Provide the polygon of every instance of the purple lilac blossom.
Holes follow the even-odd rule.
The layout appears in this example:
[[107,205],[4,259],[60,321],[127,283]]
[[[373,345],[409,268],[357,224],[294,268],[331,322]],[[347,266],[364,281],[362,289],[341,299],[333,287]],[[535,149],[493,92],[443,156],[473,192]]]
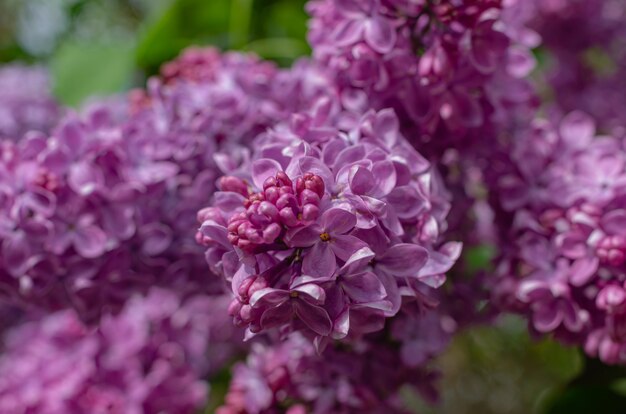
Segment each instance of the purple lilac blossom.
[[460,243],[446,242],[443,236],[449,203],[429,163],[407,143],[399,132],[398,120],[392,110],[370,111],[360,117],[340,110],[324,97],[307,112],[294,115],[289,123],[280,124],[256,140],[255,151],[249,163],[236,174],[222,177],[211,205],[197,213],[201,225],[197,241],[207,246],[206,256],[211,269],[230,283],[235,297],[230,310],[237,324],[248,328],[248,336],[273,328],[286,332],[297,330],[314,339],[321,349],[329,340],[355,337],[382,329],[386,318],[397,314],[403,302],[426,301],[419,291],[422,286],[438,287],[444,282],[446,273],[460,254]]
[[255,344],[245,363],[238,363],[233,370],[233,377],[224,405],[217,410],[217,414],[273,414],[284,413],[293,414],[352,413],[356,412],[379,413],[408,413],[398,392],[402,386],[412,386],[429,398],[437,398],[433,385],[437,375],[422,368],[414,368],[402,364],[397,353],[392,347],[379,345],[379,340],[361,340],[349,349],[328,347],[320,356],[309,341],[297,334],[283,342],[272,345]]
[[214,322],[219,313],[213,301],[205,297],[194,297],[183,302],[172,292],[153,288],[146,298],[133,297],[117,316],[104,316],[100,325],[94,328],[84,325],[72,309],[50,314],[39,320],[23,324],[8,333],[4,352],[0,358],[0,413],[76,414],[81,413],[195,413],[207,401],[208,385],[201,378],[207,371],[207,355],[212,354],[214,334],[221,335]]
[[52,95],[49,77],[47,71],[43,68],[35,66],[29,66],[18,64],[13,64],[0,67],[0,118],[0,139],[9,139],[16,140],[29,131],[48,132],[55,124],[61,115],[62,111],[60,106]]
[[434,0],[415,1],[399,0],[311,0],[307,8],[312,17],[309,26],[309,40],[313,48],[314,59],[335,73],[341,101],[349,109],[354,110],[356,106],[380,109],[391,107],[398,113],[404,133],[420,151],[439,158],[447,148],[462,148],[467,151],[489,144],[502,123],[509,123],[511,114],[516,116],[518,105],[524,109],[536,103],[533,89],[525,78],[535,66],[529,48],[535,46],[532,39],[517,25],[510,24],[501,0],[461,0],[453,2]]
[[[51,309],[74,307],[84,320],[96,320],[100,315],[120,308],[126,298],[153,285],[165,285],[183,292],[222,293],[222,282],[207,270],[200,247],[194,240],[196,211],[209,202],[219,176],[234,171],[249,158],[249,149],[242,145],[270,126],[287,117],[286,96],[278,93],[279,85],[290,91],[287,96],[303,102],[326,88],[325,78],[299,79],[300,74],[314,73],[308,62],[301,62],[295,72],[281,71],[251,55],[234,53],[220,54],[211,48],[205,53],[215,58],[208,75],[190,76],[195,70],[182,70],[180,77],[150,78],[147,91],[130,93],[127,105],[118,101],[91,104],[81,114],[68,114],[49,135],[32,134],[17,142],[5,141],[0,147],[0,246],[0,291],[3,297],[20,305]],[[185,53],[179,66],[188,65]]]
[[532,331],[541,334],[549,333],[566,342],[584,345],[586,352],[612,364],[626,362],[626,311],[625,290],[626,238],[624,232],[626,217],[624,202],[626,194],[626,155],[623,137],[596,136],[594,120],[582,112],[572,112],[561,119],[553,120],[538,119],[515,142],[508,154],[508,163],[499,163],[503,168],[494,175],[492,187],[496,195],[503,240],[508,240],[498,271],[502,279],[494,292],[494,298],[503,308],[527,315]]

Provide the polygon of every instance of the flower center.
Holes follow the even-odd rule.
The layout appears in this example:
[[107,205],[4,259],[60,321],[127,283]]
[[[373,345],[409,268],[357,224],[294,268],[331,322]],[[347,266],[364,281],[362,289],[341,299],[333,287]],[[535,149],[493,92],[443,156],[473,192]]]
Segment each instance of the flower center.
[[297,291],[294,291],[290,292],[290,297],[293,298],[297,298],[299,294],[298,293]]
[[321,241],[326,242],[330,241],[331,238],[329,234],[330,233],[324,232],[319,235]]

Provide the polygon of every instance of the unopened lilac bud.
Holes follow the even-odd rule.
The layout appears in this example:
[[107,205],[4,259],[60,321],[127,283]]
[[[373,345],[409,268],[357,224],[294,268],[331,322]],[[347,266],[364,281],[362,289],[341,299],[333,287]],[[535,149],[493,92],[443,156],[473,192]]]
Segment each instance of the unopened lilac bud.
[[286,207],[282,209],[281,209],[279,213],[281,221],[281,222],[287,226],[296,226],[298,223],[298,219],[297,215],[291,207]]
[[622,265],[626,260],[626,238],[618,235],[608,236],[601,239],[597,246],[596,251],[600,260],[605,263],[611,266],[618,267]]
[[291,180],[288,176],[284,171],[278,171],[276,175],[276,181],[278,186],[283,187],[287,187],[292,188],[293,184]]
[[272,223],[263,230],[263,239],[264,243],[269,244],[274,242],[280,235],[282,231],[282,229],[280,225],[276,223]]
[[242,305],[237,299],[233,299],[230,303],[228,309],[228,314],[233,317],[239,315]]
[[600,291],[596,299],[596,305],[601,309],[609,311],[611,313],[622,312],[626,311],[626,292],[623,287],[612,284],[612,285],[607,286]]
[[318,205],[320,201],[320,196],[319,198],[318,194],[311,190],[306,189],[299,193],[299,200],[301,205],[305,205],[309,204]]
[[324,182],[321,177],[312,173],[308,172],[298,179],[296,184],[296,188],[299,194],[306,189],[310,190],[317,194],[320,199],[324,196],[325,188]]
[[248,187],[247,183],[243,180],[237,177],[231,176],[224,176],[220,178],[218,186],[221,191],[226,191],[235,192],[240,194],[244,196],[248,196]]
[[272,221],[276,221],[278,219],[279,211],[277,207],[272,203],[268,201],[264,201],[259,204],[259,206],[258,211],[270,220]]
[[320,211],[318,206],[314,204],[307,204],[303,206],[302,211],[302,219],[306,221],[311,221],[316,220],[319,216],[319,211]]

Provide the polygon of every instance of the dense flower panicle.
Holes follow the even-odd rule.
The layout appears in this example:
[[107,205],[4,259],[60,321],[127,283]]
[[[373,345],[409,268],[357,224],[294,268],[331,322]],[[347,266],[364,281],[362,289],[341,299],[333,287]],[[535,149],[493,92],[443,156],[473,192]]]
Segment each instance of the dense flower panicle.
[[511,169],[498,172],[493,187],[498,193],[499,205],[502,210],[502,227],[506,232],[502,240],[510,240],[500,267],[502,280],[494,296],[506,307],[529,315],[532,329],[540,333],[552,333],[565,340],[584,344],[588,353],[598,356],[607,363],[626,363],[626,335],[624,297],[626,240],[624,232],[626,221],[626,154],[623,139],[606,136],[595,136],[594,120],[580,112],[572,112],[558,122],[539,120],[516,143],[509,154]]
[[299,330],[316,339],[316,344],[323,347],[329,338],[355,337],[382,329],[385,319],[398,313],[403,301],[425,301],[418,291],[424,285],[438,287],[461,251],[459,243],[444,243],[445,219],[449,206],[445,193],[437,184],[430,166],[399,134],[397,118],[391,109],[355,117],[340,111],[334,113],[330,101],[322,98],[310,112],[295,115],[289,124],[281,124],[256,140],[256,151],[251,162],[236,175],[223,177],[211,206],[200,211],[198,217],[202,225],[197,239],[208,247],[206,257],[213,271],[221,275],[230,283],[235,296],[230,311],[239,325],[247,326],[249,335],[277,327],[284,331]]
[[98,328],[89,328],[83,324],[71,309],[51,314],[38,321],[27,323],[8,333],[5,351],[0,360],[0,413],[26,413],[35,412],[43,414],[96,413],[195,413],[206,401],[209,386],[200,379],[206,372],[206,356],[212,352],[214,333],[220,335],[213,320],[219,316],[214,303],[207,297],[194,297],[182,303],[174,293],[165,290],[153,289],[146,298],[137,297],[130,300],[118,316],[105,316]]
[[280,71],[272,65],[253,56],[234,53],[220,54],[214,49],[192,50],[164,68],[165,78],[151,78],[147,92],[130,94],[126,102],[122,99],[92,102],[79,115],[67,115],[49,136],[33,134],[17,142],[2,143],[0,161],[0,206],[0,282],[2,297],[41,308],[55,309],[71,306],[86,320],[95,320],[103,313],[117,310],[128,297],[153,285],[165,285],[183,292],[204,291],[213,294],[222,291],[221,282],[207,271],[201,248],[194,240],[196,211],[208,203],[220,174],[233,173],[251,156],[245,145],[265,129],[288,117],[288,101],[303,105],[306,101],[331,89],[330,82],[309,62],[301,61],[293,71]]
[[272,345],[255,344],[245,363],[240,363],[234,367],[232,380],[224,405],[217,410],[217,414],[264,414],[285,413],[294,414],[351,413],[356,412],[379,413],[408,413],[398,393],[401,386],[408,385],[415,387],[430,399],[436,396],[433,386],[435,375],[423,369],[408,367],[402,364],[393,348],[379,345],[377,341],[361,341],[350,349],[328,348],[320,356],[306,338],[296,335],[283,342]]
[[524,9],[526,25],[536,31],[542,40],[542,49],[547,58],[546,68],[539,75],[545,79],[558,105],[566,111],[582,110],[594,117],[601,131],[609,131],[618,128],[614,133],[622,133],[626,119],[623,108],[626,91],[626,6],[622,0],[600,0],[596,1],[574,0],[564,1],[556,0],[542,1],[519,1],[516,10]]
[[[471,149],[485,144],[486,138],[495,134],[494,127],[526,111],[511,111],[519,106],[525,109],[535,104],[534,92],[525,78],[535,65],[529,47],[536,46],[519,26],[509,25],[501,0],[463,0],[456,2],[429,0],[414,2],[403,0],[311,0],[307,7],[311,16],[309,36],[315,60],[335,73],[342,100],[348,102],[366,101],[376,109],[393,107],[399,115],[407,135],[419,150],[438,157],[448,147]],[[354,98],[363,95],[361,101]]]
[[52,96],[50,82],[46,70],[40,67],[14,64],[0,67],[0,120],[0,139],[6,138],[16,140],[29,131],[49,132],[61,115],[61,107]]

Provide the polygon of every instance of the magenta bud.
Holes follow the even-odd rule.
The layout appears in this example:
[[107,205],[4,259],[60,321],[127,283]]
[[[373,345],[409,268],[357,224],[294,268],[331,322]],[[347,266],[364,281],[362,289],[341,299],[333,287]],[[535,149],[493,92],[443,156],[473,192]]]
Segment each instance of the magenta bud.
[[304,177],[304,187],[309,190],[317,194],[319,198],[323,197],[325,191],[325,187],[323,179],[319,176],[309,172],[304,174],[303,179]]
[[271,176],[264,181],[263,185],[263,189],[265,190],[271,187],[275,187],[277,186],[277,182],[275,177]]
[[251,276],[241,282],[241,283],[237,290],[238,295],[246,302],[247,302],[249,298],[249,294],[248,292],[250,288],[257,278],[257,276]]
[[289,207],[284,207],[286,208],[281,209],[279,215],[280,213],[281,222],[285,225],[291,227],[296,226],[298,223],[298,219],[296,215],[293,210]]
[[310,190],[306,189],[305,190],[301,192],[299,196],[301,205],[311,204],[318,205],[319,205],[320,199],[318,195],[314,192]]
[[263,231],[263,239],[265,243],[273,243],[279,236],[282,230],[281,226],[277,223],[273,223],[266,227]]
[[240,302],[236,299],[233,299],[230,303],[228,307],[228,314],[231,316],[236,316],[238,315],[240,311],[242,306]]
[[280,196],[280,192],[278,188],[276,187],[270,187],[264,190],[265,199],[271,203],[275,203],[278,199]]
[[276,179],[278,183],[278,186],[282,187],[285,186],[289,187],[293,187],[293,184],[291,180],[288,176],[284,171],[278,171],[276,175]]
[[242,305],[241,310],[240,308],[239,316],[242,320],[242,321],[247,323],[252,319],[251,314],[252,314],[252,310],[251,306],[246,304],[247,305]]
[[288,207],[295,208],[298,204],[296,199],[294,195],[292,194],[284,194],[277,200],[276,205],[277,209],[282,209]]
[[244,197],[248,195],[248,187],[245,181],[237,177],[231,176],[224,176],[219,179],[218,186],[221,191],[226,191],[235,192],[240,194],[244,196]]
[[258,209],[260,213],[269,218],[272,220],[276,220],[278,217],[279,210],[278,209],[275,205],[267,201],[262,201],[264,202],[261,202]]
[[319,215],[319,209],[316,205],[312,204],[306,204],[302,209],[302,219],[306,221],[313,221],[317,219]]

